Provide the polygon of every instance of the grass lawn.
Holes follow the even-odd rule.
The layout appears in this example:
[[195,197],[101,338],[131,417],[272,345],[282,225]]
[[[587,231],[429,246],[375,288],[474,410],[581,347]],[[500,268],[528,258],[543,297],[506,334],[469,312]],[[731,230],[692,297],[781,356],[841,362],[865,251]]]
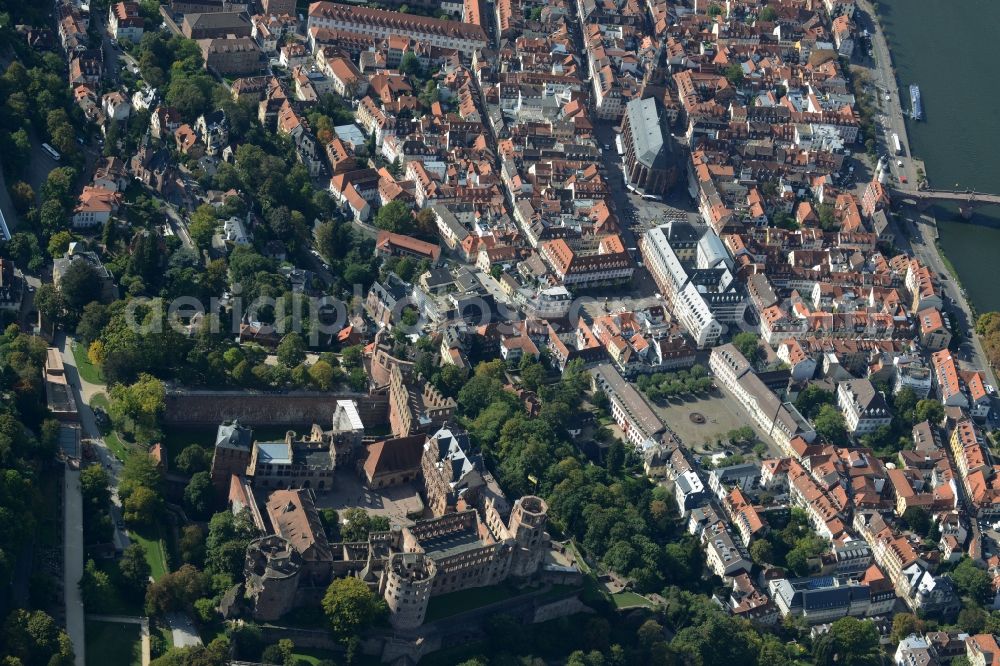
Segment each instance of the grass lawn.
[[87,621],[85,625],[86,639],[86,647],[85,651],[87,664],[124,666],[137,665],[141,663],[140,625],[91,621]]
[[328,650],[303,648],[294,650],[292,654],[292,662],[297,663],[303,661],[312,666],[323,660],[330,660],[340,664],[343,660],[344,654]]
[[419,661],[426,666],[451,666],[469,659],[486,655],[490,650],[487,642],[483,641],[479,641],[439,650],[431,653]]
[[581,591],[581,587],[577,586],[556,584],[549,590],[537,598],[542,603],[561,599],[569,596],[573,593]]
[[591,569],[589,565],[576,545],[574,541],[570,540],[567,545],[567,548],[574,556],[576,564],[580,569],[582,573],[586,575],[591,573]]
[[473,588],[431,598],[426,615],[426,621],[429,622],[518,596],[521,592],[512,587],[503,585]]
[[598,582],[595,576],[589,573],[584,576],[583,583],[583,591],[580,598],[585,603],[596,603],[608,600],[608,596]]
[[166,557],[166,547],[159,526],[152,528],[144,528],[142,532],[134,530],[129,531],[129,538],[143,547],[146,559],[150,567],[152,579],[157,580],[168,572]]
[[82,344],[74,341],[72,345],[72,350],[75,363],[77,369],[84,381],[93,384],[104,384],[105,382],[99,367],[92,364],[87,355],[87,351]]
[[616,608],[622,609],[623,608],[641,607],[650,608],[655,608],[654,604],[644,597],[638,594],[631,592],[622,592],[611,595],[611,599]]

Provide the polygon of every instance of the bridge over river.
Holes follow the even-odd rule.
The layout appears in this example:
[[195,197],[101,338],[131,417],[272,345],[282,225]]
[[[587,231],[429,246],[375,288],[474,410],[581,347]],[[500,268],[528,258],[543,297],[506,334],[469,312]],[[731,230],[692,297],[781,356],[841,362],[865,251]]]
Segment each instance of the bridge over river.
[[936,190],[932,189],[914,190],[893,189],[892,194],[894,198],[905,201],[909,200],[914,202],[921,211],[925,210],[935,203],[948,202],[954,202],[959,204],[959,209],[962,216],[967,219],[971,218],[976,207],[984,205],[1000,205],[1000,195],[978,192],[970,190]]

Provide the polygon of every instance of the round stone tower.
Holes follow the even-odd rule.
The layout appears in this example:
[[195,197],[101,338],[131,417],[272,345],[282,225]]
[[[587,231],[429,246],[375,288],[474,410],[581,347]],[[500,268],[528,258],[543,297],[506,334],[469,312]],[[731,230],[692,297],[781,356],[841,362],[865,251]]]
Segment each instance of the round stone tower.
[[527,495],[517,500],[511,512],[508,530],[514,541],[514,551],[510,574],[516,577],[529,577],[536,572],[542,561],[549,544],[549,536],[545,531],[548,507],[544,500],[536,496]]
[[391,554],[386,571],[383,596],[389,608],[391,624],[398,629],[415,629],[423,623],[431,593],[431,589],[435,573],[435,564],[421,552]]

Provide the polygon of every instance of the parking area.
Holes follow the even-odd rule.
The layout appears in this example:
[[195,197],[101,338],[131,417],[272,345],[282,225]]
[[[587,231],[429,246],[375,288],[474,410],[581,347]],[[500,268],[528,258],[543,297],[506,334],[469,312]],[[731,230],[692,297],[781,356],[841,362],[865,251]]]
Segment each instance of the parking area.
[[319,508],[331,508],[339,511],[355,507],[362,508],[373,514],[387,516],[394,522],[406,525],[413,524],[413,518],[423,513],[424,505],[419,493],[418,484],[411,483],[375,491],[365,488],[358,476],[348,471],[336,473],[334,482],[335,490],[317,496],[317,504]]

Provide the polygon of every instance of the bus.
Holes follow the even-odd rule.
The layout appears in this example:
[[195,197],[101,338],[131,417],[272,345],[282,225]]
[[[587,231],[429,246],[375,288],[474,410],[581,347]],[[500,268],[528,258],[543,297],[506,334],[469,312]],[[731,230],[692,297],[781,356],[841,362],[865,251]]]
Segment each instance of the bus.
[[47,143],[43,143],[42,146],[43,149],[53,160],[58,161],[62,158],[59,152],[55,150],[52,146]]

